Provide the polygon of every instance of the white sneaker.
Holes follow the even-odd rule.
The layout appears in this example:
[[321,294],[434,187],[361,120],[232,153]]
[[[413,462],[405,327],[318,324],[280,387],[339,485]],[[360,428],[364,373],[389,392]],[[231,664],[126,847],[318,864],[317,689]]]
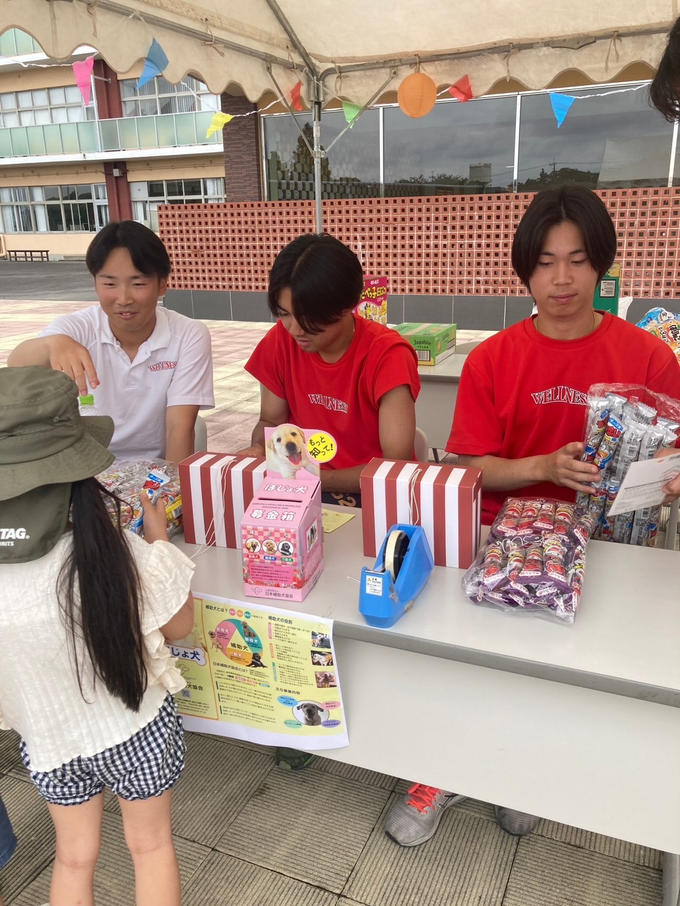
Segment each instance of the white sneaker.
[[385,833],[400,846],[417,846],[429,840],[436,831],[444,811],[449,807],[463,800],[467,797],[421,784],[413,784],[405,796],[395,801],[389,810],[384,823]]

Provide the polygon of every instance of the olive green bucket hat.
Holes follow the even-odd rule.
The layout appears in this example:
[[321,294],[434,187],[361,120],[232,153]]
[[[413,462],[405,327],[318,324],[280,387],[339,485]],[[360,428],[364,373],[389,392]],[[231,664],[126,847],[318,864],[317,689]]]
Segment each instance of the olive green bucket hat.
[[0,562],[21,563],[44,556],[57,542],[67,527],[72,483],[95,475],[107,468],[114,458],[107,448],[113,433],[113,420],[106,416],[81,416],[78,407],[78,391],[74,382],[63,373],[37,366],[0,368]]

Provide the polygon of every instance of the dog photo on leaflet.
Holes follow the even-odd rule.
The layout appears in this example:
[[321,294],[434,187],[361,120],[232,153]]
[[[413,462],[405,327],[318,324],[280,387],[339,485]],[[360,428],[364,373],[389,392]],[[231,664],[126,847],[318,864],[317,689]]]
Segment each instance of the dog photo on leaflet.
[[293,707],[293,715],[300,723],[306,726],[320,726],[324,720],[328,719],[329,713],[324,707],[317,702],[311,701],[302,701]]

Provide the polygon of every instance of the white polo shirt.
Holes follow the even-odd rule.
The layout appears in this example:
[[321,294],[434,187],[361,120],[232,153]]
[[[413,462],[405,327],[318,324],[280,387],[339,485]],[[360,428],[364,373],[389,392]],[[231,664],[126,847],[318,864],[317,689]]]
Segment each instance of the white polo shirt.
[[139,347],[135,359],[131,361],[112,332],[107,317],[98,305],[76,313],[59,317],[41,332],[41,336],[66,334],[81,344],[90,352],[101,384],[91,394],[92,404],[80,405],[82,415],[108,415],[113,418],[115,427],[110,449],[119,459],[145,459],[164,458],[165,452],[167,407],[178,405],[196,405],[202,409],[214,407],[214,399],[210,332],[203,323],[159,306],[156,310],[156,324],[150,337]]

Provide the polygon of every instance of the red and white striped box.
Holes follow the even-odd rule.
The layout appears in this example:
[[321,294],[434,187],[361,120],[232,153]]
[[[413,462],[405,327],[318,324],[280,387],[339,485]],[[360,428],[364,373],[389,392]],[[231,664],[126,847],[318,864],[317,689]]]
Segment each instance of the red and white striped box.
[[385,460],[373,458],[361,473],[363,551],[365,556],[376,556],[389,528],[396,523],[423,525],[436,564],[442,566],[468,568],[475,558],[479,544],[481,517],[481,470],[450,465]]
[[240,525],[244,512],[265,477],[265,459],[256,457],[231,454],[199,452],[179,462],[179,473],[183,510],[183,520],[185,540],[190,543],[241,549]]

